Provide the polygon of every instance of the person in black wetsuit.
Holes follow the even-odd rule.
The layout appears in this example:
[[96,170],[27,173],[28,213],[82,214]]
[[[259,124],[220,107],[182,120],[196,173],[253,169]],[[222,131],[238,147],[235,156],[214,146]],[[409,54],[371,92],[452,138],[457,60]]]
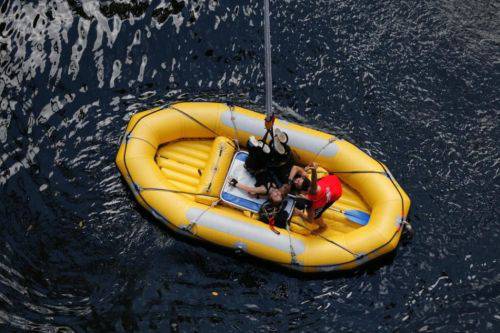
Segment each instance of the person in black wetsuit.
[[250,137],[247,143],[249,154],[245,163],[245,167],[249,173],[255,177],[256,181],[255,186],[259,187],[268,183],[274,183],[278,188],[287,183],[288,176],[294,164],[294,158],[292,150],[288,145],[288,135],[277,128],[274,131],[274,135],[268,145],[265,141],[265,138],[258,140],[254,137]]
[[[285,212],[286,203],[284,199],[290,191],[291,185],[287,182],[290,171],[294,163],[293,152],[287,144],[288,140],[288,135],[277,128],[273,131],[268,131],[262,139],[258,140],[252,135],[247,142],[247,148],[249,153],[245,163],[245,168],[256,180],[254,186],[251,186],[239,183],[236,179],[231,179],[230,184],[255,196],[264,195],[268,195],[268,200],[262,205],[259,213],[261,221],[268,223],[270,227],[275,233],[279,233],[274,229],[274,225],[281,227],[285,227],[288,219],[288,213]],[[268,134],[272,134],[270,142],[266,144]]]
[[286,203],[284,199],[290,190],[290,186],[286,184],[279,188],[273,183],[269,183],[256,187],[249,186],[241,183],[234,178],[230,180],[230,184],[250,194],[258,197],[261,195],[267,195],[268,199],[261,207],[259,211],[259,220],[263,222],[268,223],[272,231],[278,234],[280,233],[274,229],[274,226],[282,228],[286,227],[286,223],[288,219],[288,213],[285,211]]
[[243,184],[237,180],[233,178],[228,182],[233,186],[238,188],[252,195],[257,197],[264,196],[268,196],[269,200],[273,203],[278,204],[282,202],[284,198],[289,192],[290,186],[287,184],[279,188],[274,183],[268,182],[265,184],[255,187]]

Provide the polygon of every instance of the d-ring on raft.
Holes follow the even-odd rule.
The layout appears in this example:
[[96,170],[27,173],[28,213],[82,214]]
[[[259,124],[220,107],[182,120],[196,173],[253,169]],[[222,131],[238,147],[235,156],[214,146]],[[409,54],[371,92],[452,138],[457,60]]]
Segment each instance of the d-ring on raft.
[[262,137],[265,133],[264,115],[239,107],[220,103],[186,102],[166,106],[138,113],[131,117],[115,160],[120,171],[139,203],[155,217],[176,232],[229,248],[239,249],[257,257],[304,272],[312,272],[353,269],[397,248],[410,206],[410,199],[386,167],[350,143],[332,135],[277,119],[274,126],[288,134],[290,146],[302,165],[315,161],[328,172],[337,174],[342,181],[343,195],[323,216],[328,228],[318,236],[309,233],[315,227],[293,216],[289,228],[279,229],[279,235],[268,228],[251,209],[221,201],[221,196],[228,173],[238,149],[243,149],[250,136]]

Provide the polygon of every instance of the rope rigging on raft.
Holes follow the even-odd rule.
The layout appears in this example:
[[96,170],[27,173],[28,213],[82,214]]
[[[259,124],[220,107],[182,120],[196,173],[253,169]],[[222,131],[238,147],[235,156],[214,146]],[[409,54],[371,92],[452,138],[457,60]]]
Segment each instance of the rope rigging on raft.
[[[179,113],[185,116],[189,119],[218,137],[220,134],[194,117],[188,114],[180,108],[173,105],[166,104],[140,118],[134,125],[132,129],[125,135],[125,144],[124,155],[126,152],[128,141],[134,139],[144,141],[153,146],[150,142],[143,138],[131,135],[135,127],[141,121],[145,118],[160,111],[166,111],[171,110]],[[150,207],[150,210],[161,217],[161,215],[153,209],[145,199],[141,192],[150,191],[163,191],[177,194],[196,195],[202,195],[207,197],[211,197],[215,199],[221,199],[217,196],[213,196],[201,193],[169,189],[148,187],[143,189],[135,183],[132,178],[129,171],[127,171],[127,177],[131,180],[138,195],[145,204]],[[384,171],[372,170],[345,170],[331,171],[331,173],[344,174],[379,174],[388,177],[401,198],[402,202],[402,212],[404,212],[404,202],[402,196],[398,187],[382,163],[377,161]],[[356,260],[367,254],[362,255],[354,252],[342,245],[322,235],[313,235],[330,243],[335,246],[340,248],[353,255]],[[305,225],[295,222],[290,221],[285,225],[290,238],[291,236],[290,224],[295,224],[311,232]],[[208,210],[217,206],[220,202],[216,200],[216,204],[209,205],[206,210],[201,213],[196,220],[200,219]],[[197,223],[191,223],[179,229],[192,233],[192,227]],[[396,233],[404,226],[411,227],[407,221],[402,218],[400,222],[400,226]],[[236,144],[238,142],[237,137],[233,139],[235,149],[240,150],[240,146]],[[233,121],[234,133],[238,133],[237,123]],[[126,161],[124,161],[125,168],[128,169]],[[266,132],[269,136],[272,133]],[[320,149],[324,150],[325,146]],[[320,152],[315,155],[319,156]],[[163,218],[167,223],[167,220]],[[293,248],[292,242],[291,247]]]

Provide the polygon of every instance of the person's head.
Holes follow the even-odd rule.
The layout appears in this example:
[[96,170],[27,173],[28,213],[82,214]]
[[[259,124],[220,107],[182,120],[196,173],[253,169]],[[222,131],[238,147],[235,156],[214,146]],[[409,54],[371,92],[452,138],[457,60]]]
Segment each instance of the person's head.
[[276,205],[277,204],[281,203],[283,200],[283,196],[282,192],[278,189],[274,187],[271,187],[269,190],[269,195],[268,193],[269,199],[269,200],[271,203]]
[[308,178],[303,176],[296,176],[293,181],[293,188],[299,191],[306,191],[308,190],[310,186],[310,182]]

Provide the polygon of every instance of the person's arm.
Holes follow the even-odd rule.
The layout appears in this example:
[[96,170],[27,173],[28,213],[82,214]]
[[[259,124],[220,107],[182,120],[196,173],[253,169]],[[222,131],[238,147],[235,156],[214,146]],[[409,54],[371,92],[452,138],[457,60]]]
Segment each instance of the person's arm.
[[235,179],[232,179],[230,184],[252,195],[265,194],[267,193],[267,190],[265,186],[254,187],[243,184],[239,182]]
[[301,210],[297,208],[294,208],[293,213],[293,214],[298,216],[300,217],[304,220],[310,223],[314,222],[314,210],[312,207],[312,202],[311,205],[306,206],[305,211],[306,209],[306,213],[305,213]]
[[296,165],[293,165],[288,178],[289,182],[292,182],[296,175],[299,174],[302,176],[307,176],[307,173],[304,168],[300,167]]
[[314,163],[308,168],[310,169],[312,173],[311,180],[311,184],[310,188],[309,193],[313,195],[317,193],[317,167],[316,163]]
[[296,208],[294,208],[293,213],[295,215],[300,217],[304,220],[307,220],[307,216],[303,211]]
[[279,189],[282,195],[285,197],[289,194],[291,189],[291,185],[289,184],[285,184],[283,185],[279,188]]
[[307,214],[307,216],[306,218],[309,223],[313,223],[314,221],[314,215],[315,211],[311,204],[306,210]]

